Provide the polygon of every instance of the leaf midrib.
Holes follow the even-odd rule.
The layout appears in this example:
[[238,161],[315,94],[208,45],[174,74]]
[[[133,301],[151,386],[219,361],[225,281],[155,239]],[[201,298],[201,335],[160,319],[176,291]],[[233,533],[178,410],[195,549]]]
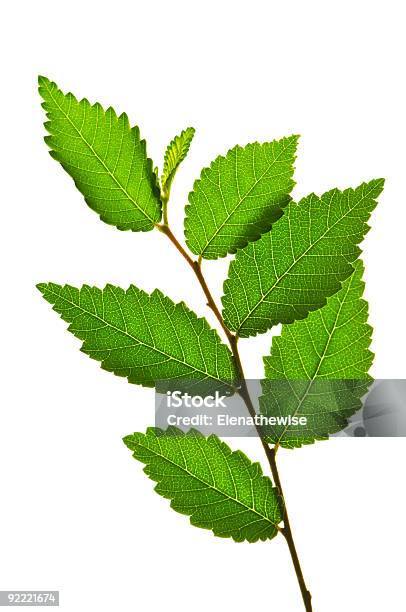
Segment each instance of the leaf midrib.
[[106,172],[113,180],[132,204],[153,224],[155,225],[156,221],[138,204],[128,192],[127,190],[114,175],[90,143],[86,139],[80,130],[76,126],[69,116],[53,95],[53,93],[47,83],[45,85],[53,101],[80,137],[81,139],[90,150],[104,168]]
[[[240,331],[245,323],[259,307],[269,295],[291,271],[293,267],[305,257],[308,253],[311,250],[339,223],[355,209],[361,205],[364,200],[368,197],[373,188],[369,192],[363,195],[361,199],[355,203],[353,207],[349,209],[314,242],[296,259],[293,262],[289,267],[261,297],[257,304],[252,308],[239,325],[236,331],[236,335],[238,336]],[[252,246],[255,250],[255,245]]]
[[[215,491],[226,498],[242,506],[245,510],[251,511],[263,520],[269,522],[276,530],[279,523],[274,523],[270,518],[259,513],[255,508],[248,506],[238,499],[229,495],[225,492],[218,488],[214,485],[210,484],[201,478],[191,472],[186,468],[180,465],[167,457],[161,453],[147,446],[137,442],[138,445],[146,450],[151,453],[151,452],[157,457],[159,457],[166,461],[167,461],[192,478],[205,485],[206,487]],[[204,451],[201,452],[205,455]],[[250,477],[250,483],[252,480]],[[148,466],[148,462],[146,465]],[[207,456],[206,459],[207,462]]]
[[[319,363],[309,382],[308,386],[292,416],[297,416],[302,405],[308,395],[312,385],[314,381],[317,377],[318,373],[325,358],[333,337],[337,328],[337,323],[341,314],[342,309],[346,299],[349,293],[352,288],[352,278],[344,295],[340,302],[339,307],[336,313],[332,327],[329,333],[322,353],[320,356]],[[286,425],[284,429],[278,438],[278,444],[282,441],[285,434],[288,430],[290,428]],[[353,275],[356,273],[354,271]]]
[[[217,378],[208,372],[195,367],[183,360],[177,358],[170,354],[158,349],[155,345],[150,345],[143,341],[139,340],[127,332],[118,327],[79,305],[56,292],[51,289],[47,288],[48,291],[68,304],[78,309],[111,328],[134,341],[138,344],[146,347],[174,361],[194,370],[196,372],[206,376],[211,379],[222,383],[228,386],[232,389],[233,387],[223,379]],[[114,350],[115,346],[111,349],[106,350]]]
[[[273,160],[266,169],[261,175],[242,197],[235,206],[233,210],[230,212],[224,221],[214,233],[211,238],[207,242],[200,255],[203,257],[208,248],[212,242],[234,214],[251,192],[262,179],[265,175],[279,159],[289,146],[287,145]],[[236,176],[237,174],[237,152],[235,161],[236,167]],[[221,188],[219,183],[220,194],[222,192]],[[238,183],[236,180],[237,185],[238,187]],[[222,197],[222,198],[224,202],[224,198]],[[281,209],[283,207],[278,207]]]

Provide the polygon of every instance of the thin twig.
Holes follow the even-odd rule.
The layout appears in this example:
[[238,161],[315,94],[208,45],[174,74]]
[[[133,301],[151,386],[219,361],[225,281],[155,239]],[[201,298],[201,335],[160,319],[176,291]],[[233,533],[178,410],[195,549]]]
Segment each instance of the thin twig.
[[[250,396],[244,372],[238,349],[238,337],[229,330],[225,324],[222,316],[212,296],[201,269],[201,257],[197,260],[193,260],[174,235],[165,221],[164,224],[157,225],[157,228],[168,237],[187,262],[194,272],[203,291],[207,300],[208,307],[212,310],[225,334],[228,340],[236,365],[239,376],[239,393],[245,403],[250,415],[255,421],[256,411]],[[283,517],[284,527],[280,530],[287,542],[304,603],[306,612],[312,612],[311,594],[307,589],[294,541],[279,474],[276,461],[276,455],[277,447],[270,448],[257,426],[258,434],[262,445],[269,463],[274,482],[283,501]]]
[[201,268],[201,261],[196,261],[192,259],[174,235],[168,225],[164,224],[161,224],[156,227],[168,237],[187,262],[194,272],[204,293],[207,300],[207,305],[213,312],[227,337],[230,343],[231,337],[234,337],[225,325],[221,314],[213,298],[203,275]]
[[[304,603],[306,612],[312,612],[311,595],[306,586],[303,574],[294,541],[291,527],[284,496],[276,461],[276,449],[270,447],[262,435],[260,429],[257,427],[258,434],[268,460],[273,478],[276,486],[283,501],[284,507],[283,513],[284,521],[284,528],[281,530],[287,542]],[[256,412],[249,393],[244,372],[239,353],[237,343],[237,337],[233,335],[233,339],[230,343],[232,350],[240,376],[240,394],[244,400],[250,415],[255,419]]]

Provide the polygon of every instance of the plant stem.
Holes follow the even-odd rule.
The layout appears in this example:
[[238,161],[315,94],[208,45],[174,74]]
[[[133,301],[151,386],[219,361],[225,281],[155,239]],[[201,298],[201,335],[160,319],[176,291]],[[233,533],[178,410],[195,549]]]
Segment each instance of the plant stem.
[[[294,541],[289,519],[282,487],[276,461],[276,452],[275,448],[271,448],[261,434],[259,428],[257,428],[258,434],[270,466],[274,482],[282,498],[284,505],[284,525],[282,532],[287,542],[292,560],[306,610],[306,612],[312,612],[311,595],[306,586],[303,574]],[[240,386],[241,384],[240,394],[244,400],[250,415],[254,418],[256,414],[255,408],[252,402],[247,385],[237,345],[237,337],[233,335],[230,344],[240,376]]]
[[[194,272],[207,300],[208,307],[212,310],[225,334],[228,340],[236,365],[238,371],[240,384],[239,393],[245,403],[251,417],[255,418],[256,412],[248,388],[241,360],[238,349],[238,337],[229,330],[225,324],[222,316],[211,294],[201,269],[201,257],[197,260],[193,260],[174,235],[168,225],[166,218],[164,224],[157,225],[157,228],[166,235],[187,262]],[[279,474],[276,461],[276,456],[277,446],[271,448],[261,434],[259,427],[257,427],[258,434],[262,445],[269,463],[274,482],[283,501],[284,506],[283,515],[284,528],[280,530],[286,540],[292,560],[302,596],[306,612],[312,612],[311,594],[307,589],[294,541]]]
[[167,224],[156,225],[159,230],[167,236],[187,262],[194,272],[204,293],[207,300],[207,306],[212,310],[223,330],[230,344],[231,340],[234,336],[225,325],[221,314],[214,300],[208,287],[202,272],[201,269],[200,261],[194,261],[179,242],[176,238]]
[[165,190],[161,195],[162,206],[163,216],[163,226],[168,226],[168,209],[169,193]]

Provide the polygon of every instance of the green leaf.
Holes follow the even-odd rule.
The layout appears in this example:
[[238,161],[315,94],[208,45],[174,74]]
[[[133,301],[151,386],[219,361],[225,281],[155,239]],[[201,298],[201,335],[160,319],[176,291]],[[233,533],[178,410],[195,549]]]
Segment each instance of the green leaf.
[[367,221],[383,188],[384,180],[378,179],[363,184],[355,189],[348,189],[342,192],[335,189],[319,197],[313,194],[305,198],[297,204],[292,202],[281,219],[275,224],[271,231],[256,242],[239,251],[229,269],[229,276],[224,285],[223,308],[226,325],[239,336],[246,337],[265,332],[277,323],[288,323],[306,317],[308,313],[321,307],[326,303],[326,298],[338,291],[341,282],[349,276],[353,269],[351,265],[361,252],[358,246],[369,229]]
[[189,150],[191,142],[195,133],[195,129],[191,127],[188,127],[175,137],[167,147],[164,159],[164,165],[162,177],[162,188],[164,192],[169,192],[173,179],[180,164],[185,158]]
[[175,304],[157,289],[150,295],[132,285],[127,291],[109,284],[102,290],[95,287],[84,286],[80,289],[68,285],[62,286],[50,283],[37,285],[45,298],[70,326],[68,330],[83,342],[82,351],[100,362],[103,369],[127,378],[129,382],[151,387],[159,380],[172,381],[181,389],[183,380],[187,388],[199,385],[210,388],[229,388],[236,375],[230,351],[221,341],[216,331],[212,330],[205,319],[198,318],[184,303]]
[[290,201],[289,195],[294,185],[293,177],[295,155],[298,137],[293,136],[279,140],[262,144],[256,143],[250,144],[243,148],[237,146],[230,150],[225,157],[219,155],[208,168],[203,169],[200,179],[195,182],[193,190],[189,195],[189,204],[186,208],[185,229],[186,243],[193,253],[207,259],[215,259],[234,252],[270,229],[272,224],[281,216],[282,210]]
[[359,259],[352,275],[344,282],[340,291],[328,299],[324,307],[312,313],[305,319],[289,325],[283,325],[281,336],[273,338],[271,356],[264,358],[266,379],[263,383],[263,395],[260,399],[261,412],[269,416],[303,416],[307,418],[306,426],[279,425],[274,427],[268,441],[290,448],[297,447],[327,438],[329,434],[339,431],[347,425],[349,419],[361,406],[360,399],[368,389],[370,379],[368,372],[373,362],[373,353],[369,350],[372,328],[367,324],[368,305],[362,298],[364,286],[362,279],[363,266]]
[[159,188],[151,160],[147,157],[145,141],[140,139],[139,127],[130,128],[127,115],[123,114],[118,117],[113,109],[109,108],[105,112],[99,103],[92,105],[85,99],[79,101],[70,93],[64,95],[57,85],[44,77],[39,77],[39,92],[44,101],[43,106],[47,113],[48,120],[45,126],[50,135],[44,138],[51,149],[50,153],[54,159],[58,160],[74,181],[79,191],[83,194],[88,205],[99,214],[101,219],[121,230],[144,231],[152,230],[161,218],[161,205]]
[[144,471],[152,480],[158,483],[155,489],[158,494],[171,500],[171,507],[176,511],[190,516],[191,525],[212,530],[215,535],[221,537],[231,537],[237,542],[247,541],[251,542],[270,539],[277,535],[277,525],[283,520],[282,503],[270,479],[262,475],[262,471],[259,463],[253,463],[240,451],[233,451],[215,435],[206,438],[194,429],[185,434],[174,427],[164,431],[150,427],[145,434],[135,433],[124,438],[124,442],[133,453],[133,457],[146,465]]

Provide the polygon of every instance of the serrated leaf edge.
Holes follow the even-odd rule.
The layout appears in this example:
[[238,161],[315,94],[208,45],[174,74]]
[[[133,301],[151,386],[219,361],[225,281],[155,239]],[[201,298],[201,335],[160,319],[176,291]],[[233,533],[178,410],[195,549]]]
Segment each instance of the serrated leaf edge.
[[[158,289],[154,289],[150,294],[132,284],[125,290],[120,287],[107,283],[103,289],[85,284],[79,288],[68,284],[60,285],[56,283],[48,282],[50,283],[38,283],[36,286],[46,300],[50,303],[44,295],[45,291],[53,292],[48,285],[56,285],[61,291],[65,289],[74,289],[80,291],[84,289],[96,289],[101,292],[113,289],[122,291],[126,295],[131,291],[142,294],[147,298],[152,299],[157,296],[164,302],[173,306],[179,311],[181,311],[194,319],[202,322],[205,328],[227,351],[230,357],[230,362],[235,368],[231,352],[227,345],[223,343],[216,329],[211,328],[205,317],[198,317],[195,312],[188,307],[184,301],[175,303]],[[86,341],[81,340],[71,329],[72,325],[63,315],[59,313],[55,305],[51,304],[52,308],[60,317],[63,320],[69,324],[67,329],[77,338],[83,343],[80,350],[92,359],[98,362],[103,370],[113,373],[117,376],[128,378],[125,374],[118,374],[112,369],[105,367],[101,361],[86,351],[85,345]],[[225,381],[221,379],[217,379],[208,372],[196,368],[195,371],[205,375],[208,379],[219,380],[226,384],[234,381]],[[150,346],[152,350],[161,353],[182,364],[191,367],[189,364],[159,350],[155,346]],[[58,293],[54,292],[56,297],[70,303]],[[135,383],[147,387],[153,387],[156,385],[151,385],[140,383]],[[123,330],[116,328],[119,333],[126,334]],[[80,308],[76,303],[70,302],[76,308]],[[88,315],[98,318],[93,312]],[[230,385],[230,389],[235,390],[234,386]],[[235,381],[238,375],[235,371]],[[145,342],[141,344],[148,346]],[[104,322],[102,318],[100,322]],[[115,326],[108,324],[112,327]],[[131,335],[130,338],[134,339]]]
[[[359,281],[361,288],[361,293],[364,294],[365,284],[362,275],[364,268],[362,261],[359,258],[355,263],[354,270],[348,278],[341,282],[341,290],[346,281],[349,281],[347,290],[340,303],[340,309],[336,316],[336,322],[341,311],[341,307],[352,288],[352,286],[359,267],[361,275]],[[315,436],[313,441],[307,438],[290,440],[284,441],[279,438],[277,442],[280,446],[291,450],[305,446],[314,444],[318,441],[325,441],[329,439],[329,435]],[[271,354],[263,356],[263,360],[265,373],[265,380],[273,380],[266,378],[267,366],[268,360],[272,359],[272,353],[277,347],[278,351],[282,338],[283,326],[293,324],[283,324],[280,335],[272,337],[271,350]],[[372,338],[373,328],[366,321],[364,324],[368,333],[368,344],[366,350],[372,362],[375,355],[369,348],[372,342]],[[368,321],[369,307],[368,303],[362,296],[359,301],[362,308],[366,310],[365,316]],[[339,291],[327,298],[326,305],[332,298],[337,299]],[[307,395],[308,389],[297,408],[298,411]],[[331,341],[332,333],[324,350],[325,354],[328,345]],[[372,380],[372,378],[369,374],[365,377],[365,381]],[[317,372],[309,381],[311,384],[316,378]],[[282,435],[288,430],[286,426]],[[274,439],[271,444],[275,444]],[[321,361],[318,367],[320,369]],[[291,378],[288,380],[296,380]]]
[[[194,429],[185,432],[173,426],[165,430],[153,427],[149,427],[145,434],[137,432],[124,437],[123,442],[133,453],[133,457],[142,463],[135,455],[135,446],[143,446],[138,442],[134,443],[134,437],[140,438],[144,438],[150,435],[156,437],[160,435],[170,435],[184,437],[195,437],[209,441],[213,441],[223,452],[225,456],[238,455],[242,461],[246,464],[248,469],[257,471],[256,477],[270,482],[280,506],[280,520],[276,523],[270,520],[269,517],[259,514],[255,509],[245,505],[239,500],[223,493],[224,497],[229,499],[241,505],[246,510],[251,511],[259,516],[261,520],[266,521],[275,528],[275,536],[280,529],[278,526],[283,519],[283,512],[282,514],[283,503],[281,498],[269,477],[263,475],[262,468],[258,462],[251,462],[245,453],[239,450],[234,451],[216,435],[212,434],[206,438],[202,433]],[[219,492],[219,490],[214,488],[211,484],[204,481],[175,462],[175,466],[186,473],[193,478],[202,482],[207,488],[211,488]],[[192,525],[212,531],[218,537],[231,537],[216,533],[216,529],[211,527],[203,527],[194,523],[193,514],[189,516]],[[157,482],[156,490],[161,482],[151,476],[148,471],[148,464],[145,464],[143,471],[152,481]],[[171,499],[171,508],[175,500],[169,495],[164,495],[160,491],[158,494],[167,499]],[[268,541],[270,537],[259,537],[255,540],[248,540],[252,543],[259,540],[264,541]],[[165,456],[152,451],[158,457],[160,457],[166,461],[173,462]],[[234,541],[238,543],[245,541],[242,539],[236,539],[235,536],[231,536]],[[149,447],[145,445],[145,449],[151,452]],[[180,512],[176,508],[175,511]]]
[[[323,197],[340,193],[344,195],[349,192],[353,192],[362,187],[374,183],[373,187],[371,187],[371,191],[380,187],[380,191],[373,199],[377,199],[382,192],[385,180],[386,179],[380,178],[369,181],[365,181],[355,188],[348,188],[344,190],[339,190],[338,188],[334,188],[326,192],[319,196],[313,192],[303,198],[298,202],[291,201],[285,209],[284,214],[289,207],[298,207],[311,198],[317,198],[319,201]],[[308,311],[304,316],[292,317],[283,322],[283,324],[291,324],[298,320],[303,320],[311,313],[326,305],[328,298],[336,294],[341,288],[342,284],[354,271],[353,263],[357,260],[362,253],[360,246],[355,245],[354,250],[357,253],[352,260],[348,262],[350,268],[346,277],[341,281],[337,281],[337,287],[335,291],[325,298],[322,304]],[[238,338],[248,337],[253,338],[260,334],[266,333],[270,328],[264,331],[258,331],[247,336],[240,336],[239,332],[243,324],[252,314],[275,287],[275,285],[263,295],[261,300],[249,314],[240,325],[238,329],[229,328],[234,332]],[[223,283],[223,293],[221,300],[223,312],[223,317],[226,307],[225,297],[227,299],[226,288],[230,282],[230,276],[235,264],[235,257],[230,263],[228,276]],[[365,229],[364,238],[372,227],[365,220],[364,225]],[[254,243],[258,241],[253,241],[245,246],[246,249],[253,248]],[[260,240],[270,232],[265,232],[258,240]],[[368,192],[363,199],[370,197]],[[358,207],[359,200],[354,208]],[[237,253],[243,249],[237,249]],[[286,271],[283,276],[287,275]],[[296,264],[298,260],[293,263]],[[377,203],[375,203],[374,209]],[[279,218],[276,223],[280,220]]]
[[[205,259],[215,260],[226,256],[235,254],[239,250],[244,248],[253,241],[247,240],[245,244],[240,247],[230,250],[224,255],[220,255],[209,257],[204,257],[204,253],[209,244],[209,242],[201,253],[195,251],[190,244],[190,233],[194,233],[190,231],[190,223],[189,210],[194,204],[191,198],[203,179],[205,173],[212,170],[214,166],[222,160],[226,160],[231,159],[236,150],[244,150],[250,147],[263,147],[275,141],[263,142],[254,141],[244,145],[236,145],[227,151],[226,155],[219,155],[207,166],[202,169],[199,177],[194,181],[192,189],[188,195],[189,203],[185,205],[184,233],[187,246],[194,254]],[[277,142],[291,141],[296,143],[296,149],[300,136],[294,133],[293,135],[280,138]],[[229,215],[228,220],[241,204],[243,199]],[[294,154],[292,168],[295,169],[294,163],[298,156]],[[292,176],[292,191],[296,184]],[[216,235],[218,234],[221,228],[225,226],[226,222],[224,222],[220,229],[217,230]],[[258,236],[258,240],[268,230],[264,230],[264,232]],[[285,207],[290,203],[287,199]],[[281,207],[281,216],[284,211]],[[214,236],[210,239],[210,243],[213,240]]]
[[[58,87],[57,83],[44,76],[38,76],[38,92],[43,99],[41,88],[46,88],[49,94],[53,94],[49,86],[56,88],[65,96],[71,98],[76,104],[87,104],[91,108],[98,108],[104,116],[110,111],[118,122],[121,120],[125,122],[129,131],[134,135],[134,139],[139,143],[146,159],[148,172],[152,181],[151,185],[153,192],[160,204],[161,217],[157,219],[150,217],[135,201],[127,192],[124,187],[120,184],[106,166],[106,172],[110,174],[125,195],[144,216],[150,221],[152,225],[157,225],[162,217],[162,202],[159,181],[154,169],[154,165],[152,159],[148,157],[147,152],[146,139],[141,139],[139,127],[137,126],[130,127],[129,118],[125,112],[118,115],[111,105],[105,110],[98,101],[92,105],[86,97],[82,98],[78,100],[73,93],[69,92],[65,93]],[[94,209],[88,198],[80,191],[77,184],[59,157],[58,152],[54,150],[48,142],[49,138],[53,136],[49,128],[49,124],[52,120],[48,103],[44,100],[41,104],[46,113],[47,121],[43,124],[49,134],[43,138],[50,150],[49,153],[54,160],[58,161],[73,181],[78,190],[84,198],[87,205],[93,210]],[[143,232],[152,230],[147,227],[135,230],[119,224],[113,223],[105,218],[104,215],[96,212],[101,220],[107,224],[113,226],[122,231],[139,231]],[[60,106],[55,102],[68,121],[69,118]],[[96,157],[104,164],[97,154],[93,151]],[[76,131],[76,126],[72,124]],[[83,139],[89,147],[90,145]]]
[[[167,190],[170,186],[175,174],[180,164],[186,157],[189,151],[195,132],[195,128],[191,127],[187,127],[179,134],[172,139],[165,151],[163,171],[161,181],[163,190]],[[180,145],[176,152],[178,153],[180,147],[180,154],[175,163],[173,163],[173,148],[178,145],[179,142]]]

